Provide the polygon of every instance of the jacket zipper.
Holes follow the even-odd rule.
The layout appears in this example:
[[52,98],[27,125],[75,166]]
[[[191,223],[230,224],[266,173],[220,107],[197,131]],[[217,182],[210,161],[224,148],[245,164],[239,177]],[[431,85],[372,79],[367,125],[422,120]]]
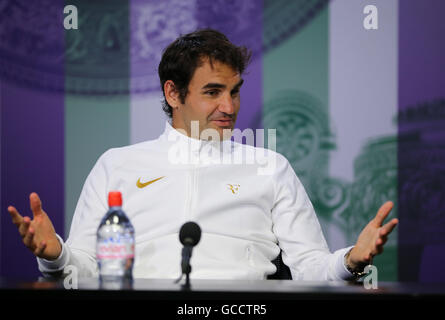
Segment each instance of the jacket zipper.
[[186,205],[185,220],[188,221],[193,220],[194,214],[193,210],[194,210],[195,205],[194,204],[195,197],[193,196],[197,194],[197,175],[199,166],[199,162],[198,160],[198,164],[193,164],[191,170],[190,172],[189,170],[189,179],[187,203]]

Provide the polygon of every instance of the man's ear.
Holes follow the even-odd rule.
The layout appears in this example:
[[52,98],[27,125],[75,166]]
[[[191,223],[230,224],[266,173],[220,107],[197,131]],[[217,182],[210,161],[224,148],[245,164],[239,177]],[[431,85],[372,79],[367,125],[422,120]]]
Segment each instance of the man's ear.
[[171,80],[167,80],[164,84],[164,91],[165,97],[169,105],[174,109],[178,108],[180,104],[179,93],[176,88],[174,82]]

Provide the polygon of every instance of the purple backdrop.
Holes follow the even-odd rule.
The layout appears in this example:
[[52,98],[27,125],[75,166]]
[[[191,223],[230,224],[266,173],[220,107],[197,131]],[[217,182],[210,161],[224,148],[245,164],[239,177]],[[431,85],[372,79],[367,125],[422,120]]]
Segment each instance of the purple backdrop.
[[445,275],[441,270],[445,260],[445,108],[445,50],[443,14],[445,10],[445,2],[441,0],[428,1],[428,6],[424,1],[412,0],[399,1],[399,147],[398,152],[399,188],[399,279],[403,281],[438,282],[445,282]]
[[1,212],[1,266],[0,275],[9,277],[39,276],[35,257],[24,246],[16,228],[12,223],[7,210],[8,205],[13,205],[24,215],[32,216],[29,206],[29,194],[33,191],[37,192],[43,200],[43,208],[50,215],[56,229],[63,237],[64,219],[64,99],[63,92],[53,90],[57,82],[63,81],[64,61],[63,1],[51,5],[25,1],[7,2],[2,8],[0,56],[1,64]]

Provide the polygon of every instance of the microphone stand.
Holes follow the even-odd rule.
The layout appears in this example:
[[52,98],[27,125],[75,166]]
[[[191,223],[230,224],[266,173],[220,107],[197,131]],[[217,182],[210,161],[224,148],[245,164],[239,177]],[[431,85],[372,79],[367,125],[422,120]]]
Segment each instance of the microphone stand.
[[192,253],[192,246],[186,245],[185,245],[182,250],[182,273],[186,275],[186,283],[181,287],[185,290],[190,290],[190,279],[189,274],[190,276],[191,270],[190,260]]
[[175,281],[175,283],[179,282],[182,278],[185,273],[186,277],[186,281],[185,284],[181,285],[182,289],[187,291],[190,290],[190,274],[192,269],[190,264],[190,260],[192,253],[192,246],[186,245],[185,245],[182,250],[182,260],[181,265],[182,273],[180,277]]

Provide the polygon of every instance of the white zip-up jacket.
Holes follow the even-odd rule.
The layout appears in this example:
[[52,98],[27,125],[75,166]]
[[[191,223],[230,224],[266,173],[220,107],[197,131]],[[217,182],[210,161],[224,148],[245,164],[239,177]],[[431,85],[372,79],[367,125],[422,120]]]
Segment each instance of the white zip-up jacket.
[[[167,121],[164,133],[158,139],[120,148],[110,149],[101,156],[87,178],[82,190],[74,215],[69,236],[65,243],[59,236],[63,251],[57,260],[51,261],[38,258],[39,269],[44,275],[63,270],[69,265],[77,267],[78,275],[88,277],[99,276],[96,258],[96,232],[101,219],[108,210],[107,197],[109,191],[118,190],[122,192],[124,210],[135,228],[135,258],[133,272],[134,278],[176,278],[180,275],[181,245],[178,234],[183,222],[192,221],[198,223],[202,231],[201,240],[193,250],[191,279],[264,279],[277,270],[272,261],[282,251],[283,262],[290,267],[293,280],[343,280],[352,277],[344,265],[344,256],[351,247],[330,252],[312,205],[301,183],[288,162],[282,155],[266,149],[253,147],[228,140],[217,142],[193,139],[177,131]],[[144,182],[155,181],[143,187]]]

